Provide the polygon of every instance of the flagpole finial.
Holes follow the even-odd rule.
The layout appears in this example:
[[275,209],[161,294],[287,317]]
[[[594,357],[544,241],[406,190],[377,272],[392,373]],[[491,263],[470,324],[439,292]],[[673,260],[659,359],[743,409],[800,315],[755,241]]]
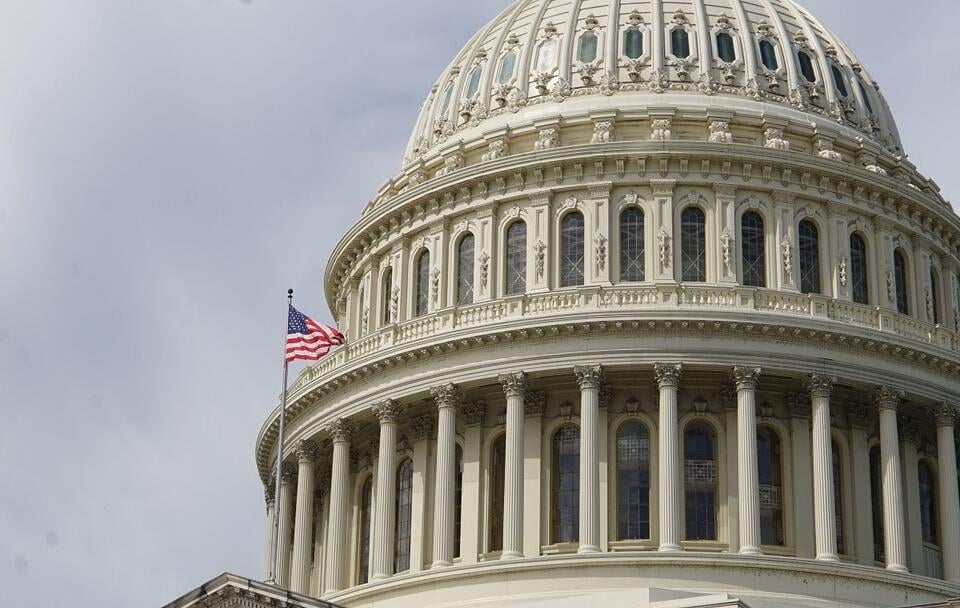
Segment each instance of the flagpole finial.
[[294,291],[293,289],[288,289],[287,293],[288,295],[288,299],[292,300],[293,295]]

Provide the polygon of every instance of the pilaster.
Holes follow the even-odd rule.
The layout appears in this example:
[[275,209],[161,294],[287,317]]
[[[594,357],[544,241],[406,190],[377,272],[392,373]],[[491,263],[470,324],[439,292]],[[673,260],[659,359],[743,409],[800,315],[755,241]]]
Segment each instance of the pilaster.
[[[465,424],[463,450],[463,468],[462,505],[481,505],[481,495],[482,424],[486,406],[481,400],[462,404],[460,412]],[[462,512],[460,549],[461,564],[477,563],[480,547],[481,520],[483,509],[479,508],[475,509],[465,508]]]
[[654,198],[654,210],[653,217],[655,229],[653,247],[647,247],[654,254],[654,278],[656,282],[676,283],[675,262],[676,254],[678,250],[675,243],[676,232],[674,228],[673,211],[673,203],[675,180],[657,179],[651,181]]
[[740,247],[736,219],[736,187],[732,185],[719,183],[714,185],[716,200],[715,243],[719,244],[719,255],[715,256],[717,262],[715,275],[718,279],[718,284],[731,285],[738,283],[738,272],[737,272]]
[[776,239],[778,250],[776,258],[777,280],[773,287],[783,291],[794,292],[799,292],[799,272],[798,249],[796,229],[796,203],[791,195],[781,192],[774,192],[774,204]]
[[526,557],[539,557],[541,550],[541,507],[542,461],[541,457],[542,441],[543,413],[545,405],[545,395],[543,391],[528,390],[524,397],[524,421],[523,466],[524,470],[523,553]]

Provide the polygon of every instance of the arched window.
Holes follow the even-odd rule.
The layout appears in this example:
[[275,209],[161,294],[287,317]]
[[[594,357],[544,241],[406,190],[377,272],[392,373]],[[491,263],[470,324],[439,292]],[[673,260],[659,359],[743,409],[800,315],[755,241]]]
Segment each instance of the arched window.
[[885,562],[885,557],[882,478],[881,453],[879,446],[874,446],[870,451],[869,459],[870,463],[871,497],[873,529],[874,557],[875,562]]
[[513,78],[516,64],[516,53],[510,51],[503,55],[500,62],[498,73],[498,83],[502,85],[506,85],[510,83]]
[[839,68],[832,63],[830,67],[832,75],[837,91],[843,98],[847,98],[849,94],[848,91],[845,80]]
[[461,549],[462,511],[463,470],[463,454],[462,449],[458,443],[455,449],[455,509],[454,532],[454,557],[459,557]]
[[457,269],[457,301],[459,305],[468,305],[473,303],[474,299],[474,265],[475,241],[474,236],[470,233],[468,233],[461,238],[458,247],[457,256],[458,260]]
[[482,74],[482,66],[476,66],[470,73],[468,84],[464,98],[467,99],[472,99],[478,92]]
[[931,267],[930,272],[930,290],[931,306],[934,324],[941,324],[942,322],[940,306],[939,281],[939,276],[935,269]]
[[410,564],[412,505],[413,477],[413,464],[411,459],[407,458],[398,466],[396,484],[396,505],[394,572],[399,573],[409,570]]
[[630,207],[623,210],[620,217],[620,280],[627,282],[637,282],[645,280],[645,248],[644,213],[640,208]]
[[928,462],[919,462],[918,467],[918,476],[920,500],[920,509],[921,529],[923,542],[935,545],[939,543],[937,525],[936,498],[935,478]]
[[624,34],[624,54],[631,59],[639,59],[643,54],[643,32],[637,29],[626,30]]
[[699,282],[706,282],[706,221],[704,211],[697,207],[688,207],[681,213],[681,257],[682,281]]
[[864,87],[863,82],[858,79],[857,84],[859,88],[865,105],[868,112],[872,114],[873,112],[872,104],[866,87]]
[[490,491],[488,551],[493,552],[502,550],[503,530],[505,463],[505,435],[501,434],[492,444],[490,455]]
[[386,325],[394,322],[392,308],[393,275],[392,268],[389,268],[384,272],[381,284],[381,315],[382,323]]
[[684,435],[685,518],[686,522],[686,538],[690,540],[716,540],[717,478],[716,443],[715,433],[711,427],[701,423],[694,423],[686,428]]
[[817,226],[811,221],[805,220],[800,222],[798,232],[799,232],[800,282],[801,292],[807,294],[821,292],[819,246],[819,235]]
[[552,507],[552,543],[568,543],[577,542],[579,538],[579,479],[580,429],[575,426],[564,426],[557,430],[553,436]]
[[845,544],[843,502],[843,492],[842,462],[838,445],[834,440],[832,443],[832,463],[834,498],[835,522],[837,550],[839,554],[846,554]]
[[801,73],[809,83],[816,83],[817,79],[816,73],[810,56],[806,51],[798,51],[798,57]]
[[734,42],[732,37],[729,33],[723,32],[716,33],[716,41],[719,59],[727,63],[733,63],[736,59],[736,54]]
[[598,39],[597,35],[591,32],[585,32],[580,38],[578,44],[578,60],[582,63],[591,63],[596,60],[598,51]]
[[516,221],[508,227],[507,234],[505,270],[506,274],[506,295],[525,293],[526,289],[527,259],[527,241],[526,226],[523,221]]
[[650,442],[648,429],[640,421],[632,420],[623,424],[618,431],[616,448],[617,460],[617,520],[619,540],[650,538]]
[[868,265],[868,260],[866,244],[862,236],[856,233],[850,234],[850,250],[851,254],[850,265],[850,280],[853,302],[861,304],[869,304]]
[[584,269],[585,235],[584,216],[578,212],[571,212],[564,217],[561,223],[561,244],[560,281],[561,287],[578,286],[584,284]]
[[763,217],[755,211],[750,211],[743,214],[741,221],[743,284],[749,286],[766,287],[765,246],[765,229]]
[[370,550],[372,526],[372,497],[373,485],[372,474],[363,483],[360,499],[360,510],[358,538],[359,549],[358,570],[357,576],[358,584],[364,584],[368,582],[370,561]]
[[542,42],[538,50],[536,66],[536,71],[540,73],[549,73],[557,66],[558,44],[558,39],[554,37],[546,40]]
[[908,284],[908,273],[906,259],[902,251],[898,249],[894,253],[894,272],[896,303],[897,310],[902,314],[910,314],[907,288]]
[[446,116],[448,112],[452,98],[454,87],[453,83],[450,83],[445,90],[441,112],[441,116]]
[[684,59],[690,56],[689,36],[687,31],[679,27],[672,30],[670,35],[671,45],[671,52],[677,59]]
[[430,285],[430,252],[425,250],[420,253],[416,259],[416,266],[417,272],[415,290],[415,316],[419,317],[428,313],[429,309]]
[[761,40],[759,43],[760,58],[762,63],[768,70],[775,71],[779,68],[778,60],[776,50],[773,44],[767,40]]
[[782,481],[782,450],[779,435],[771,428],[764,426],[757,426],[757,442],[760,516],[761,532],[761,545],[783,545],[784,541]]
[[365,322],[368,311],[365,305],[365,291],[363,287],[361,287],[358,296],[358,316],[360,320],[360,335],[366,333],[367,323]]

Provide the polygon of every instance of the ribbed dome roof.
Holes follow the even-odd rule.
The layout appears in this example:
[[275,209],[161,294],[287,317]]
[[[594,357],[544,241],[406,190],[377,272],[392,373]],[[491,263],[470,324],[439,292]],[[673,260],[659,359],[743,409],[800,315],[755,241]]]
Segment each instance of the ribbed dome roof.
[[877,141],[896,154],[903,152],[894,120],[875,83],[847,46],[808,11],[791,0],[519,0],[477,33],[442,74],[425,102],[406,152],[406,162],[412,162],[463,131],[475,129],[481,133],[535,120],[537,116],[619,111],[679,103],[765,114],[782,114],[793,121],[806,114],[811,122],[832,122]]

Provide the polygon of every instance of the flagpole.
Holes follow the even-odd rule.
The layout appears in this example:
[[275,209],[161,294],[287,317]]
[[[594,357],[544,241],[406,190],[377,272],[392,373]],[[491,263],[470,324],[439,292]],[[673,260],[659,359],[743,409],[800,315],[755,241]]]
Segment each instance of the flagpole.
[[285,412],[287,399],[288,365],[286,357],[286,339],[289,329],[289,321],[290,309],[292,305],[293,289],[288,289],[288,314],[284,332],[284,356],[282,394],[280,413],[278,437],[277,466],[275,476],[275,500],[272,543],[272,565],[268,582],[279,586],[278,574],[280,562],[280,554],[279,529],[281,505],[281,480],[284,443]]

